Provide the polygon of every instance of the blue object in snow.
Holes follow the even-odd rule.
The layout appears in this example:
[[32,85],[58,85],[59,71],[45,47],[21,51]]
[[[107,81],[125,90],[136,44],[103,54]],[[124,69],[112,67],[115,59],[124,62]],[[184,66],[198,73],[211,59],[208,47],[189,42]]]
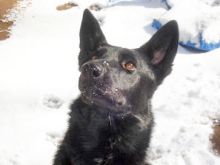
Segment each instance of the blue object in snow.
[[[213,50],[217,48],[220,48],[220,41],[216,43],[207,43],[203,38],[202,33],[200,33],[199,36],[199,43],[197,47],[197,44],[190,41],[190,40],[186,42],[182,41],[181,40],[180,38],[179,44],[184,47],[196,50],[203,51],[209,51]],[[152,27],[158,30],[162,25],[158,20],[154,19],[152,23]]]

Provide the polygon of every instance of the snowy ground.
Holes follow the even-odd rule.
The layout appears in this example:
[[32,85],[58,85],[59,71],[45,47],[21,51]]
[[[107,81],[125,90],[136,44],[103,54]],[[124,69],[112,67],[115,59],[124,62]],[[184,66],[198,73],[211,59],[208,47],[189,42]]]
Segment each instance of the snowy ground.
[[[96,0],[74,1],[81,5],[66,11],[57,11],[56,6],[68,1],[63,0],[32,0],[32,4],[23,12],[19,14],[16,24],[13,28],[11,38],[0,43],[0,161],[0,165],[50,165],[56,148],[66,129],[70,101],[78,96],[78,69],[77,58],[79,50],[79,30],[83,9]],[[220,49],[207,53],[190,52],[179,46],[177,57],[174,63],[174,71],[159,88],[153,100],[153,106],[156,124],[149,153],[150,161],[153,165],[220,165],[220,157],[216,157],[211,148],[209,137],[212,132],[212,118],[220,118],[220,64]],[[166,11],[160,0],[134,0],[117,3],[105,9],[94,13],[101,21],[103,30],[109,42],[115,45],[131,48],[138,47],[148,40],[155,31],[150,25],[153,19]],[[22,3],[27,4],[27,0]]]

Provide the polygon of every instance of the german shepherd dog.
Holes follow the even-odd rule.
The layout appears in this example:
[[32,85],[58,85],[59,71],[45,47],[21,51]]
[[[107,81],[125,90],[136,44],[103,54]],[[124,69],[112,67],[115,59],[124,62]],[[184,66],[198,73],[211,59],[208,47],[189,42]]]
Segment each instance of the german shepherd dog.
[[79,80],[79,88],[81,92],[79,98],[74,101],[71,107],[69,126],[64,138],[56,154],[53,165],[146,165],[145,160],[150,141],[152,128],[154,124],[151,109],[151,99],[158,86],[171,71],[173,61],[177,51],[178,43],[178,27],[176,21],[171,21],[165,25],[144,45],[136,49],[129,49],[113,46],[108,44],[98,22],[87,8],[84,12],[80,32],[80,42],[79,65],[81,74]]

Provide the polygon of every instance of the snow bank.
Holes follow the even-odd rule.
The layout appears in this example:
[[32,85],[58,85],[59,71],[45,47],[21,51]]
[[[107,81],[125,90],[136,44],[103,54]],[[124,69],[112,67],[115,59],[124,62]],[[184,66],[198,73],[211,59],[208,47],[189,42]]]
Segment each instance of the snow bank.
[[180,43],[185,46],[188,47],[206,51],[212,50],[220,47],[220,28],[219,30],[220,24],[220,1],[212,0],[211,1],[205,0],[187,0],[183,1],[177,0],[169,0],[165,2],[171,9],[164,13],[153,22],[153,27],[158,28],[170,20],[174,19],[178,22],[180,30]]

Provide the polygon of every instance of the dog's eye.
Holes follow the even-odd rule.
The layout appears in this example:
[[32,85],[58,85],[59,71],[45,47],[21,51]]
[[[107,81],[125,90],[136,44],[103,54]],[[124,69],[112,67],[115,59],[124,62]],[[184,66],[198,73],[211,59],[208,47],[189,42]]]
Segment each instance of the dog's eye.
[[125,62],[127,63],[123,63],[122,66],[125,70],[131,72],[135,71],[136,67],[134,63],[132,62]]

